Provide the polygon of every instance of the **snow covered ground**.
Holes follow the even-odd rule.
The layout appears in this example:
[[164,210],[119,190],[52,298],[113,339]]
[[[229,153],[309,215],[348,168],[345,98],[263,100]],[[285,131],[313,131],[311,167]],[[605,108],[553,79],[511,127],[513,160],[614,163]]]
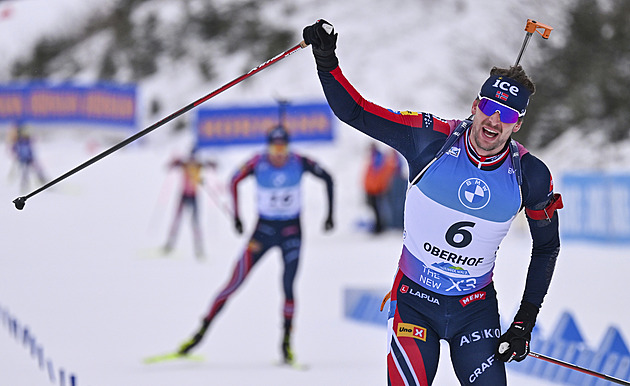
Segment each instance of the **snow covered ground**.
[[[165,169],[172,156],[186,154],[190,139],[172,137],[167,126],[151,134],[143,144],[130,146],[27,201],[24,211],[16,211],[11,201],[21,194],[7,152],[0,154],[0,310],[29,328],[57,376],[61,367],[67,376],[74,373],[79,386],[128,385],[381,385],[385,383],[386,330],[343,318],[343,289],[348,288],[389,288],[402,243],[396,231],[376,238],[356,230],[355,221],[368,215],[360,190],[360,177],[368,139],[339,124],[335,143],[295,146],[333,172],[336,184],[336,228],[330,235],[322,232],[325,206],[324,189],[319,180],[305,177],[304,244],[298,282],[294,345],[299,361],[311,366],[307,372],[278,367],[281,317],[280,264],[278,251],[268,253],[214,324],[198,351],[206,361],[144,365],[143,357],[172,351],[195,330],[217,290],[225,283],[253,225],[253,182],[243,182],[241,203],[246,236],[236,236],[230,219],[206,196],[201,197],[206,260],[198,261],[192,253],[192,234],[184,221],[174,254],[166,259],[155,252],[164,242],[174,208],[179,178]],[[322,16],[335,24],[340,34],[339,51],[343,70],[365,96],[387,107],[431,111],[447,118],[466,115],[470,101],[454,100],[453,89],[468,89],[473,96],[486,74],[475,67],[480,63],[510,64],[521,45],[524,20],[530,16],[557,27],[562,19],[541,0],[518,7],[502,0],[495,0],[474,6],[462,1],[449,1],[442,7],[426,1],[381,2],[374,0],[359,8],[349,3],[303,0],[292,20],[282,20],[298,30]],[[628,309],[618,304],[627,266],[627,247],[564,242],[550,290],[537,324],[548,333],[564,310],[573,313],[590,347],[597,347],[608,326],[615,325],[629,338]],[[215,99],[217,104],[238,101],[269,103],[277,96],[297,100],[322,99],[310,52],[300,52]],[[495,276],[502,316],[511,319],[522,293],[530,246],[527,228],[522,221],[516,222],[500,249]],[[69,131],[50,136],[34,130],[41,162],[50,177],[59,176],[110,144]],[[10,335],[8,326],[0,320],[0,384],[26,386],[55,384],[23,344]],[[11,2],[22,24],[0,23],[0,37],[3,49],[17,44],[6,37],[30,31],[29,24],[55,29],[45,22],[59,9],[82,11],[66,0],[47,10],[41,1]],[[182,74],[147,81],[140,94],[169,89],[169,113],[221,85],[195,84],[195,79]],[[203,153],[221,163],[218,171],[205,174],[207,182],[221,189],[235,168],[260,147],[244,147]],[[571,165],[566,162],[573,147],[567,146],[567,154],[543,154],[557,180]],[[435,385],[456,385],[445,349]],[[518,23],[495,44],[481,43],[498,39],[491,20],[512,20]],[[510,372],[510,385],[547,385],[541,380]],[[41,9],[30,19],[17,11],[28,4]],[[485,51],[462,62],[454,52]],[[225,82],[241,74],[235,65],[222,76]],[[527,60],[535,60],[539,40],[529,46]],[[561,41],[563,32],[557,28],[553,38]],[[461,83],[461,73],[471,82]],[[12,47],[7,56],[18,55]]]
[[[362,164],[362,149],[340,146],[321,145],[296,148],[316,159],[335,173],[337,199],[336,228],[330,235],[322,232],[325,206],[324,189],[316,178],[305,179],[304,244],[297,289],[298,297],[294,346],[300,361],[312,367],[304,372],[273,366],[279,359],[281,312],[279,252],[270,252],[221,314],[198,352],[205,356],[205,362],[185,362],[145,365],[141,359],[173,350],[194,331],[217,290],[224,284],[247,238],[235,235],[230,221],[207,196],[201,196],[206,260],[198,261],[193,255],[191,231],[185,221],[175,251],[171,257],[162,257],[156,250],[164,243],[179,183],[178,175],[166,172],[165,165],[175,151],[138,146],[123,150],[29,200],[23,211],[17,211],[10,202],[20,194],[16,180],[9,177],[11,163],[3,161],[1,175],[5,181],[0,189],[3,249],[0,259],[0,306],[30,331],[58,373],[60,367],[77,376],[77,385],[324,385],[376,385],[384,383],[385,329],[344,319],[342,294],[345,288],[389,288],[402,241],[395,231],[377,238],[358,231],[353,222],[366,214],[357,180]],[[597,251],[586,248],[575,257],[570,246],[563,253],[557,277],[539,323],[553,323],[559,312],[569,308],[596,338],[611,320],[623,320],[624,313],[601,302],[601,309],[609,318],[592,317],[584,302],[590,296],[595,303],[601,295],[575,284],[574,275]],[[41,371],[36,359],[3,325],[0,331],[0,375],[11,385],[50,385],[47,366]],[[517,226],[506,241],[496,276],[504,312],[511,314],[518,300],[527,259],[527,235]],[[48,174],[57,175],[88,157],[85,145],[57,140],[37,145]],[[222,185],[235,166],[258,149],[253,147],[206,154],[221,161],[219,172],[206,174],[207,183]],[[243,182],[242,202],[246,231],[252,230],[253,182]],[[451,384],[455,382],[446,356],[435,384]],[[343,134],[340,143],[349,143],[352,132]]]

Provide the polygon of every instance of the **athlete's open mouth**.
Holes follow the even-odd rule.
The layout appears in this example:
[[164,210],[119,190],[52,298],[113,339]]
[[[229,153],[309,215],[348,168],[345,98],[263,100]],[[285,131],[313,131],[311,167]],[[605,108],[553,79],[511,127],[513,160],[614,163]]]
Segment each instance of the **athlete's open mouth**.
[[499,135],[499,133],[486,127],[483,127],[482,129],[485,136],[489,138],[493,138]]

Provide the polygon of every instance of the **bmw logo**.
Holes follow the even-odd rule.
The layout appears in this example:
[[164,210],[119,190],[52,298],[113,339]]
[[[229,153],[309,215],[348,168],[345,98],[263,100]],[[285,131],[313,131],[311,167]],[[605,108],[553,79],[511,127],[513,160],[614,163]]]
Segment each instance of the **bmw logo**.
[[482,180],[478,178],[469,178],[460,185],[458,194],[459,196],[459,200],[467,209],[476,210],[484,208],[488,203],[490,199],[490,190],[487,184]]

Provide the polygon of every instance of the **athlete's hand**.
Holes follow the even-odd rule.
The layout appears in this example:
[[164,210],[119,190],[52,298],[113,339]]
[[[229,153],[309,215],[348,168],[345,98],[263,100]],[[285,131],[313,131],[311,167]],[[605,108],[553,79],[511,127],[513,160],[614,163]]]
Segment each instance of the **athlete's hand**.
[[532,304],[527,302],[522,302],[521,306],[513,322],[508,329],[499,339],[496,355],[496,359],[506,362],[510,362],[513,360],[519,362],[523,360],[528,356],[530,349],[531,333],[534,327],[536,317],[538,312],[538,308]]
[[338,34],[334,30],[334,26],[325,20],[321,19],[312,25],[305,27],[303,31],[303,38],[305,43],[312,46],[313,54],[314,54],[318,70],[325,71],[330,71],[337,67],[338,63],[338,60],[335,54],[336,44]]
[[243,226],[241,221],[239,217],[234,217],[234,226],[238,234],[242,234],[243,232]]
[[333,215],[329,215],[326,220],[324,225],[324,229],[325,231],[329,231],[333,229],[334,227],[334,222],[332,216]]
[[526,322],[514,322],[506,332],[499,339],[499,344],[497,350],[497,358],[502,361],[506,362],[510,362],[513,360],[520,362],[526,358],[530,351],[531,330],[533,327]]
[[312,46],[314,51],[329,53],[336,49],[336,42],[338,34],[334,30],[333,25],[322,18],[312,25],[305,27],[303,31],[303,37],[306,44]]

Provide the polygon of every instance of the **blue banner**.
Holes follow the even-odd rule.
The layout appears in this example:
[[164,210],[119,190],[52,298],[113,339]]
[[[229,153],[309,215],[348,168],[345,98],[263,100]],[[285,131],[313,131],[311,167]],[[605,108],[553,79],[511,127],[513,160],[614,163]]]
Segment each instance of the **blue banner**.
[[[237,107],[210,109],[199,109],[197,116],[197,147],[206,147],[264,143],[268,131],[279,125],[280,114],[278,105],[243,107]],[[291,104],[284,107],[284,125],[291,137],[291,141],[333,141],[333,135],[332,127],[333,115],[327,103],[320,104]]]
[[136,89],[135,85],[98,84],[90,86],[79,86],[66,84],[56,85],[49,85],[45,83],[27,83],[23,84],[10,84],[0,85],[0,121],[25,121],[41,123],[59,123],[76,122],[128,126],[136,127]]
[[579,239],[606,242],[630,242],[630,175],[600,174],[569,174],[562,177],[562,191],[564,207],[560,212],[561,216],[561,227],[563,238],[570,239]]
[[[598,347],[589,347],[578,327],[577,322],[571,313],[565,311],[553,329],[542,328],[538,322],[532,333],[531,347],[535,347],[538,353],[624,380],[630,380],[630,350],[620,330],[613,325],[609,326],[606,333]],[[388,317],[391,301],[388,301],[380,312],[384,295],[388,290],[388,286],[381,289],[365,288],[348,288],[344,289],[343,299],[344,303],[344,317],[353,321],[370,324],[376,326],[387,327]],[[611,383],[596,383],[592,375],[587,374],[540,360],[529,359],[518,363],[513,362],[507,367],[508,371],[515,371],[524,373],[532,377],[536,377],[548,380],[554,384],[578,385],[582,386],[607,385]],[[509,326],[509,322],[502,321],[503,330]],[[544,338],[541,331],[549,331],[548,338]],[[462,340],[459,344],[466,344],[470,342]],[[560,223],[566,223],[563,216]]]

